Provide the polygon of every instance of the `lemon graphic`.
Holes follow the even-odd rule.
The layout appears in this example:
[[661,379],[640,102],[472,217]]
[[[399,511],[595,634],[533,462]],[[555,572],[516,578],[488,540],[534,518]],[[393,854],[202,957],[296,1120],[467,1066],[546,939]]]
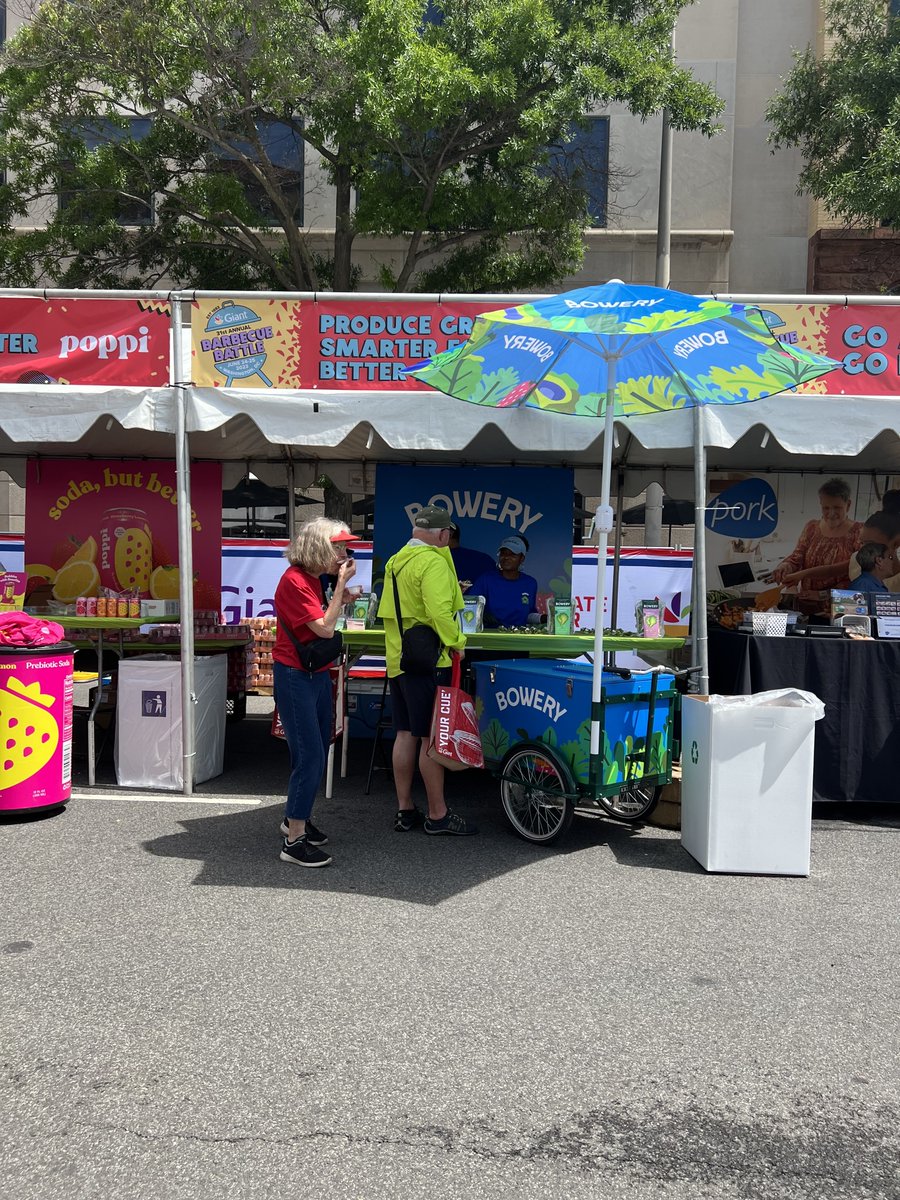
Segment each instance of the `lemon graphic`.
[[44,564],[37,563],[26,565],[25,572],[27,577],[40,577],[52,583],[55,580],[57,572],[51,567]]
[[68,563],[60,569],[56,576],[53,591],[54,599],[64,603],[70,603],[80,597],[97,596],[100,588],[100,578],[97,568],[93,562],[77,560]]
[[71,556],[64,565],[64,567],[76,562],[96,562],[98,550],[97,542],[93,536],[89,536]]
[[178,599],[180,595],[180,572],[178,567],[173,565],[162,565],[153,570],[150,576],[149,584],[150,594],[153,599]]

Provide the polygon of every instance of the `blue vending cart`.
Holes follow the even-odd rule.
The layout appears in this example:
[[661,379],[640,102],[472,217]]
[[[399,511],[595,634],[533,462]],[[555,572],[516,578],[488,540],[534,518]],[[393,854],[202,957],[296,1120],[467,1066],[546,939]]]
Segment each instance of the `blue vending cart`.
[[476,709],[486,767],[499,774],[503,807],[516,832],[528,841],[547,844],[566,832],[576,811],[603,813],[631,823],[646,818],[656,805],[661,787],[671,780],[673,753],[673,719],[677,693],[673,674],[656,667],[646,671],[603,670],[602,697],[597,715],[601,732],[599,755],[591,755],[590,744],[593,667],[589,663],[566,660],[510,660],[473,663],[476,679]]

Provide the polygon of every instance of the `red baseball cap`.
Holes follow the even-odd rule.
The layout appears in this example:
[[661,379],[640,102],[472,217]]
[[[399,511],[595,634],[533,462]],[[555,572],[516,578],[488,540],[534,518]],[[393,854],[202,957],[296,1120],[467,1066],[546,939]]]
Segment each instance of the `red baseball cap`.
[[357,535],[349,531],[342,531],[335,534],[330,537],[330,542],[335,543],[350,542],[360,540]]

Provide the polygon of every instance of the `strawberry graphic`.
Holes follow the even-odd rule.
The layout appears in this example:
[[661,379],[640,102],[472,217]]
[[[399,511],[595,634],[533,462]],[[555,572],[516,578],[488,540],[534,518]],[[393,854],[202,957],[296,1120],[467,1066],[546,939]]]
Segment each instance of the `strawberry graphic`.
[[55,545],[51,552],[49,565],[56,571],[70,560],[73,555],[79,550],[82,544],[80,540],[73,535],[69,535]]
[[533,381],[526,381],[519,384],[509,392],[497,403],[496,407],[503,408],[516,406],[520,401],[524,400],[537,384]]
[[170,565],[177,563],[177,557],[173,557],[167,545],[154,533],[152,537],[152,566],[155,570],[156,567]]
[[48,710],[54,702],[54,696],[40,693],[40,682],[26,685],[14,676],[6,681],[6,691],[2,693],[2,718],[0,722],[0,737],[2,741],[2,755],[0,759],[0,792],[12,787],[33,776],[50,761],[58,746],[60,734],[58,723]]

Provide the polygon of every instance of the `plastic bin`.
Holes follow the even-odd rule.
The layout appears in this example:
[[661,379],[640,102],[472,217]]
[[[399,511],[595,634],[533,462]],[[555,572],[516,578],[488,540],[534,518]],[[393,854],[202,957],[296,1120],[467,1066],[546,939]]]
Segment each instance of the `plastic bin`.
[[[115,750],[116,775],[120,786],[146,787],[179,790],[183,787],[182,681],[180,660],[162,656],[126,658],[120,665]],[[201,783],[222,773],[224,766],[224,743],[226,712],[227,656],[222,654],[198,657],[194,659],[195,725],[195,759],[194,782]]]
[[0,653],[0,729],[2,733],[3,754],[0,760],[0,811],[26,812],[65,804],[71,796],[72,766],[72,727],[74,648],[66,641],[47,646],[14,648],[5,646]]
[[682,711],[681,841],[683,846],[707,871],[716,872],[808,876],[810,869],[810,856],[815,722],[824,715],[824,704],[811,693],[789,689],[744,696],[684,697]]
[[[349,736],[353,738],[374,739],[382,712],[382,693],[385,679],[376,677],[353,678],[351,674],[347,686],[347,711]],[[385,719],[389,722],[391,717],[391,696],[388,688],[384,704]],[[382,731],[382,737],[393,738],[394,734],[393,728],[388,724]]]

